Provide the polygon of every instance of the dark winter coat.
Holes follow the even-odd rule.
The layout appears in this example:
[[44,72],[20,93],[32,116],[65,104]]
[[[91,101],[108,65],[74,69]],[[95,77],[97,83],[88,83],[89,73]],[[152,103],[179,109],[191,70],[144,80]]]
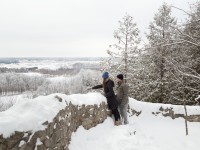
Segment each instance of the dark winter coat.
[[[108,106],[109,109],[112,110],[117,108],[118,106],[118,102],[117,102],[115,94],[113,89],[114,87],[114,83],[113,81],[109,79],[106,83],[105,85],[105,89],[104,93],[105,91],[105,96],[107,100]],[[102,83],[101,85],[94,86],[92,89],[96,89],[103,88],[103,87]]]

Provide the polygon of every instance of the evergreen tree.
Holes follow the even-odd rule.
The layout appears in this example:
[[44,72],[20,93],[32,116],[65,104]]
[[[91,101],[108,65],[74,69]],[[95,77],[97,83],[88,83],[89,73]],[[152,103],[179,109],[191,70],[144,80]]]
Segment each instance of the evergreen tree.
[[[175,72],[174,77],[176,78],[177,84],[179,91],[175,91],[174,95],[181,101],[183,101],[181,97],[184,95],[184,98],[186,102],[186,104],[194,104],[195,102],[195,97],[197,97],[199,93],[200,85],[200,36],[199,38],[200,30],[200,2],[198,2],[193,5],[191,13],[187,13],[189,17],[188,18],[185,24],[184,23],[181,27],[177,28],[178,34],[179,32],[179,37],[177,42],[182,43],[181,45],[176,45],[177,49],[179,49],[179,53],[175,55],[177,56],[175,57],[179,59],[171,60]],[[180,97],[176,95],[180,95],[181,92],[182,93]]]
[[121,21],[119,21],[119,27],[114,33],[114,38],[117,42],[114,44],[109,46],[109,50],[107,50],[107,52],[110,56],[108,60],[103,63],[104,70],[108,70],[112,75],[115,75],[120,73],[124,74],[125,82],[127,82],[130,86],[130,93],[134,88],[134,82],[136,81],[134,77],[136,73],[136,69],[138,60],[140,53],[140,51],[138,47],[139,43],[140,43],[139,30],[137,27],[136,23],[133,22],[133,18],[129,15],[125,15]]
[[170,96],[171,89],[170,91],[171,85],[169,81],[170,79],[171,69],[167,61],[168,59],[172,57],[173,50],[173,45],[171,45],[174,41],[172,40],[176,38],[176,35],[174,34],[175,30],[174,26],[176,26],[176,20],[175,18],[171,16],[171,7],[169,6],[165,3],[163,3],[163,4],[159,9],[158,13],[155,14],[153,22],[149,25],[150,32],[147,36],[147,37],[149,41],[149,48],[146,55],[148,55],[147,59],[149,59],[147,64],[149,67],[150,72],[149,79],[150,80],[149,85],[151,87],[149,93],[149,100],[151,101],[155,101],[155,100],[159,102],[164,103],[168,102],[170,99],[169,94]]
[[185,44],[187,44],[187,53],[191,61],[190,62],[190,68],[194,69],[199,75],[200,73],[200,2],[196,2],[193,6],[192,8],[192,12],[191,12],[187,21],[186,24],[183,37],[185,41],[189,41]]

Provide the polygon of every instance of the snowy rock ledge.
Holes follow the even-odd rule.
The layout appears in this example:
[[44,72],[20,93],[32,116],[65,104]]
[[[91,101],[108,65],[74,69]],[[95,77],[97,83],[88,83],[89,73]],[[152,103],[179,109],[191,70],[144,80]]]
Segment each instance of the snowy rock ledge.
[[35,149],[39,150],[52,149],[68,149],[68,146],[71,139],[71,134],[76,131],[79,126],[83,126],[85,129],[89,129],[104,121],[107,117],[107,110],[106,99],[101,94],[97,93],[89,93],[87,94],[80,94],[70,95],[58,94],[54,94],[47,96],[43,96],[33,99],[22,99],[18,100],[14,106],[9,109],[5,111],[0,113],[0,150],[9,150],[13,149],[18,150],[30,150]]
[[[140,116],[142,114],[151,114],[155,116],[161,115],[165,117],[170,117],[173,119],[179,118],[180,117],[185,118],[185,113],[184,106],[182,105],[161,104],[159,103],[151,103],[138,101],[134,99],[130,98],[129,101],[129,105],[130,105],[129,109],[129,113],[132,115]],[[200,106],[187,106],[187,112],[188,116],[187,120],[191,122],[200,122]]]

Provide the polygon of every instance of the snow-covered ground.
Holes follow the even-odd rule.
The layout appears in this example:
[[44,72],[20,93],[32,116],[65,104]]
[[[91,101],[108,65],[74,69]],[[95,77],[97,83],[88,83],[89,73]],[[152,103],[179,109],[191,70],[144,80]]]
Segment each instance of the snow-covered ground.
[[[158,112],[160,107],[167,108],[172,108],[177,113],[183,113],[183,106],[178,106],[140,102],[130,98],[130,108],[143,112],[138,117],[129,115],[129,125],[114,126],[112,118],[108,117],[104,122],[86,131],[81,125],[76,132],[72,134],[72,139],[69,146],[70,150],[141,150],[198,150],[200,146],[200,122],[188,122],[189,133],[188,137],[185,134],[185,126],[183,118],[178,118],[174,120],[169,117],[164,117],[160,114],[154,116],[151,112]],[[0,133],[5,137],[9,137],[15,131],[37,131],[47,127],[41,124],[47,121],[51,122],[58,112],[65,107],[67,103],[71,102],[76,105],[80,105],[84,104],[88,105],[99,104],[103,101],[106,101],[105,97],[98,93],[89,93],[87,94],[76,94],[72,95],[58,94],[54,94],[47,96],[41,96],[34,99],[29,99],[22,96],[17,98],[15,105],[4,112],[0,112]],[[192,106],[188,107],[188,114],[200,114],[200,106]],[[55,97],[57,95],[64,100],[60,102]]]
[[[5,138],[10,136],[15,131],[27,131],[31,130],[34,132],[39,130],[43,130],[47,127],[41,124],[45,122],[46,121],[51,122],[60,110],[65,108],[67,103],[71,102],[72,104],[76,105],[80,105],[84,104],[89,105],[99,104],[104,101],[105,102],[106,100],[104,96],[103,96],[99,93],[90,93],[86,94],[76,94],[72,95],[58,94],[54,94],[47,96],[40,96],[34,99],[32,99],[24,98],[23,96],[19,96],[17,100],[14,105],[5,111],[1,112],[0,113],[0,136],[2,133]],[[57,98],[55,98],[56,95],[62,98],[64,100],[60,103]]]
[[[129,125],[114,126],[113,121],[109,116],[104,123],[97,126],[89,130],[85,130],[82,126],[78,128],[77,132],[73,133],[71,142],[69,146],[70,150],[116,150],[198,150],[200,146],[200,123],[194,122],[188,122],[189,134],[187,137],[185,134],[185,126],[183,118],[179,118],[174,120],[169,117],[164,117],[160,114],[157,116],[152,115],[152,112],[158,111],[161,106],[164,108],[172,108],[177,113],[183,113],[183,106],[163,105],[159,104],[155,104],[140,102],[130,98],[130,107],[138,111],[142,111],[141,115],[137,116],[132,116],[129,114]],[[188,112],[191,116],[191,114],[200,114],[200,106],[195,106],[193,107],[188,107]]]
[[152,115],[143,115],[139,117],[133,116],[135,117],[129,117],[129,125],[114,126],[111,118],[107,118],[105,122],[89,130],[85,130],[83,127],[79,127],[76,133],[73,133],[71,142],[69,148],[71,150],[115,150],[198,150],[200,146],[200,123],[189,123],[189,136],[185,135],[184,119],[179,119],[173,120],[169,118],[165,118],[160,116],[156,117]]

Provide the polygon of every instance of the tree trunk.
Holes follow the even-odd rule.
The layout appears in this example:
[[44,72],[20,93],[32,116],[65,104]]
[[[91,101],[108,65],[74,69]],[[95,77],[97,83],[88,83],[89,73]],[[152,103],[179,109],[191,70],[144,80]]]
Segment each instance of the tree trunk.
[[[161,81],[160,86],[160,95],[159,102],[162,103],[163,103],[164,99],[164,80],[163,82],[164,74],[164,70],[165,62],[164,58],[165,54],[165,50],[164,47],[162,47],[160,48],[161,52],[161,60],[160,64],[161,62],[160,67],[160,83]],[[165,27],[163,24],[163,29],[162,36],[164,42],[165,39]],[[163,20],[164,25],[165,23],[165,21]]]
[[159,89],[160,87],[160,92],[159,103],[163,103],[164,99],[164,80],[163,82],[164,74],[164,62],[165,64],[163,53],[163,48],[159,48],[160,52],[161,50],[160,54],[161,52],[160,65],[159,63],[160,69],[160,84]]
[[125,63],[125,72],[124,77],[125,75],[125,80],[124,80],[126,84],[127,81],[127,76],[128,68],[127,64],[128,66],[127,61],[127,56],[128,58],[127,53],[127,47],[128,43],[127,38],[128,35],[126,33],[126,37],[125,50],[125,61],[124,59]]

